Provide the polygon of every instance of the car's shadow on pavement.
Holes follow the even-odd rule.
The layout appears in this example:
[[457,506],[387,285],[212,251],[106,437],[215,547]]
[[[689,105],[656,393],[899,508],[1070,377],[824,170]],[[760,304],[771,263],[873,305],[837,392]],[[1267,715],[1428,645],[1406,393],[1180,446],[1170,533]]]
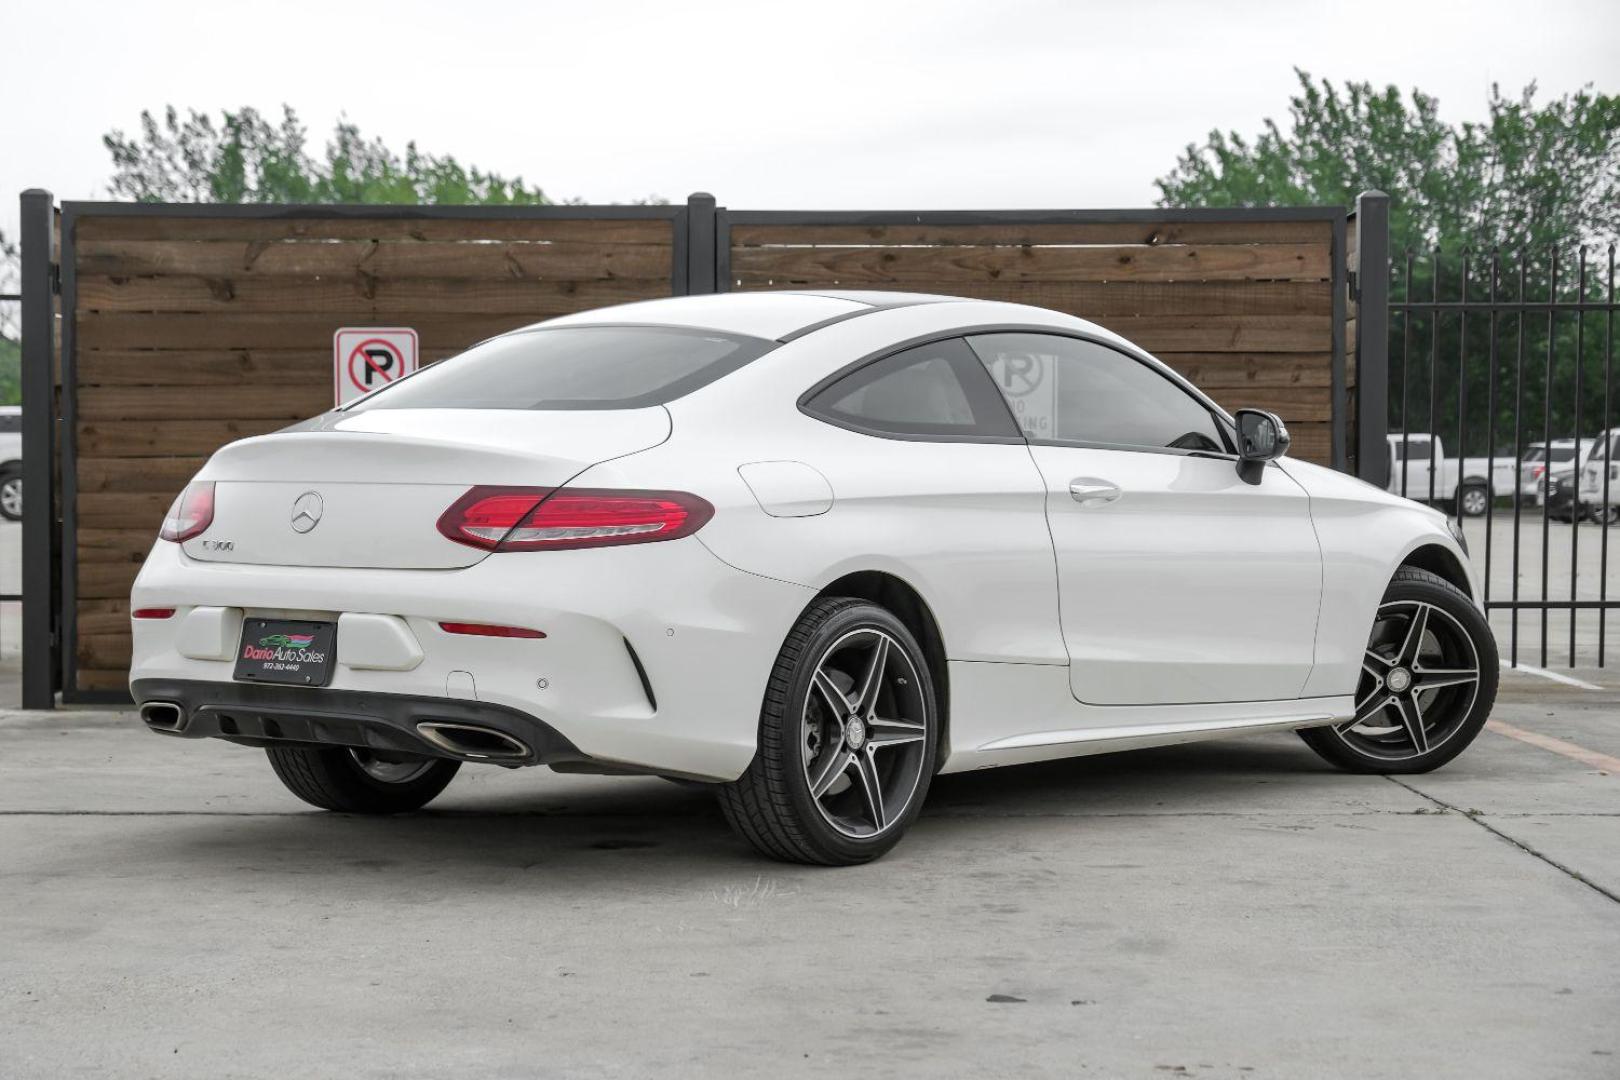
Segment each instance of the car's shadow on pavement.
[[[772,869],[730,832],[711,794],[699,787],[646,778],[559,776],[528,772],[458,778],[441,800],[422,812],[383,819],[303,810],[288,797],[287,813],[181,815],[165,829],[131,842],[157,846],[148,855],[181,863],[190,874],[228,868],[326,876],[362,871],[417,883],[448,872],[487,886],[523,882],[531,871],[579,871],[593,877]],[[1315,801],[1313,791],[1336,774],[1293,738],[1260,738],[1096,756],[937,777],[908,851],[954,840],[988,820],[1027,817],[1087,818],[1252,813],[1285,803],[1294,811]]]

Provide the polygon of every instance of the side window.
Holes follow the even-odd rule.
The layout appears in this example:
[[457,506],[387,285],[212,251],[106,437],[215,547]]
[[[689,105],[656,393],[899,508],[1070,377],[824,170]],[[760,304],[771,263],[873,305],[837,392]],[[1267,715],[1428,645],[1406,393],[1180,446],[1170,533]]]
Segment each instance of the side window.
[[808,411],[837,424],[875,433],[917,437],[1019,439],[1019,431],[1007,409],[992,388],[978,359],[961,339],[950,339],[909,349],[875,361],[839,379],[804,403]]
[[1228,453],[1229,443],[1217,419],[1203,403],[1147,364],[1107,346],[1077,339],[1034,333],[976,335],[968,339],[1030,440]]

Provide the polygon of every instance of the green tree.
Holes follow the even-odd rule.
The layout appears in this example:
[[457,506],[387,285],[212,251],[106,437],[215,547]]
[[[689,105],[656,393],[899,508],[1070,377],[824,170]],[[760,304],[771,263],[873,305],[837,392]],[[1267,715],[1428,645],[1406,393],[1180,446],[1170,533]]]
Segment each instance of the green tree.
[[423,153],[411,141],[402,153],[391,149],[379,138],[366,139],[355,124],[339,119],[319,158],[308,149],[306,129],[290,106],[284,106],[278,123],[250,108],[223,112],[218,120],[192,109],[183,118],[175,107],[168,106],[160,119],[143,110],[139,135],[131,137],[116,129],[102,138],[116,168],[110,185],[113,195],[141,201],[257,203],[339,203],[544,204],[550,202],[541,188],[527,184],[520,176],[508,177],[461,164],[454,156]]
[[[1485,121],[1452,125],[1440,120],[1434,96],[1361,82],[1331,83],[1296,70],[1300,89],[1290,100],[1287,124],[1268,119],[1254,137],[1218,130],[1184,150],[1173,169],[1156,182],[1163,206],[1350,205],[1361,190],[1380,189],[1390,196],[1392,297],[1422,300],[1484,299],[1494,287],[1499,300],[1579,299],[1582,250],[1587,261],[1585,300],[1609,299],[1613,241],[1620,232],[1620,97],[1585,90],[1540,103],[1534,83],[1513,98],[1492,87]],[[1605,336],[1610,329],[1600,312],[1468,317],[1466,331],[1460,313],[1395,312],[1391,320],[1391,427],[1441,431],[1453,452],[1516,454],[1528,441],[1594,433],[1607,417],[1620,423],[1620,404],[1606,394]],[[1526,357],[1522,402],[1512,393],[1521,333]],[[1459,388],[1467,404],[1459,419]],[[1489,362],[1494,337],[1497,364]],[[1430,416],[1431,381],[1436,408]]]
[[1290,99],[1287,127],[1269,118],[1255,137],[1213,130],[1205,143],[1188,145],[1173,170],[1156,181],[1162,206],[1350,205],[1361,190],[1378,189],[1390,195],[1392,247],[1516,251],[1611,238],[1620,230],[1620,98],[1585,89],[1538,105],[1534,82],[1515,98],[1492,86],[1486,121],[1450,125],[1439,119],[1437,99],[1414,88],[1408,100],[1394,85],[1379,89],[1367,82],[1347,82],[1340,87],[1296,69],[1300,91]]

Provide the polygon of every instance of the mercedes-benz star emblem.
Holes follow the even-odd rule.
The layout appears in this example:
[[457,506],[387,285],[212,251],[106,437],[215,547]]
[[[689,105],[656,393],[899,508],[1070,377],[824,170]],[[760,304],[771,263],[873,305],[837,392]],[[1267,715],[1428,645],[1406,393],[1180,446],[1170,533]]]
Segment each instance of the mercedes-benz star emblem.
[[301,534],[311,532],[319,523],[323,513],[323,499],[317,491],[309,491],[300,495],[292,504],[291,525],[294,531]]

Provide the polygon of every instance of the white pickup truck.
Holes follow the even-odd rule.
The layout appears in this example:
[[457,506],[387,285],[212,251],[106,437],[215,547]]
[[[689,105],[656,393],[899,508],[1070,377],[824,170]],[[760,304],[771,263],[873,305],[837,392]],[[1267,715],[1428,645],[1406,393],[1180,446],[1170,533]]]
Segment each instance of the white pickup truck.
[[1461,511],[1466,516],[1483,516],[1489,509],[1496,496],[1511,496],[1518,482],[1519,463],[1507,455],[1493,460],[1485,457],[1447,458],[1441,437],[1432,433],[1388,434],[1390,468],[1388,490],[1418,501],[1431,502],[1446,507],[1457,506],[1459,490]]

